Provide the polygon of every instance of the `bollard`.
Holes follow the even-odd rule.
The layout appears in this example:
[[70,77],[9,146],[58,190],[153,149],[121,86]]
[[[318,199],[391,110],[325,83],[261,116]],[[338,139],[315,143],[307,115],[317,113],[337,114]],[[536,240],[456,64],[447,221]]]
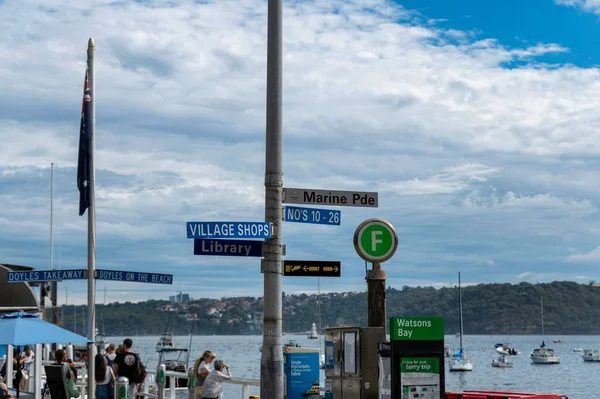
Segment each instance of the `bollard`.
[[67,355],[67,359],[71,359],[74,363],[75,360],[73,356],[74,356],[73,347],[73,345],[69,344],[66,349]]
[[196,374],[192,367],[188,371],[188,393],[189,399],[195,399],[195,391],[197,383],[196,378]]
[[51,348],[49,344],[44,344],[42,348],[42,359],[45,360],[49,361],[54,356],[50,356],[51,352]]
[[129,381],[126,377],[121,376],[116,380],[115,389],[115,396],[114,394],[115,399],[128,399],[128,395]]
[[[157,377],[158,395],[158,399],[164,399],[165,395],[166,375],[165,376],[166,370],[166,368],[164,364],[159,364],[157,368]],[[171,389],[175,388],[176,387],[172,386]]]

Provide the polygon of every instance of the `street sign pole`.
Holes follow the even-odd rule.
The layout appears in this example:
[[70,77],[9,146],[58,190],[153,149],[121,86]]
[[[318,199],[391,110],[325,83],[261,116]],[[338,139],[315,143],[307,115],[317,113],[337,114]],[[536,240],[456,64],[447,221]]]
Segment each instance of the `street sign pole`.
[[267,399],[283,399],[284,393],[283,352],[282,343],[282,233],[283,178],[282,155],[282,19],[283,9],[282,0],[268,0],[267,59],[266,135],[265,190],[265,222],[272,222],[272,236],[265,241],[261,270],[264,274],[263,331],[263,341],[261,357],[260,388],[260,397]]
[[369,219],[360,224],[355,231],[354,240],[354,245],[358,255],[366,261],[372,262],[372,269],[367,271],[368,297],[368,327],[386,327],[386,297],[385,293],[386,273],[381,267],[381,263],[391,258],[394,254],[398,245],[398,239],[397,234],[393,226],[388,221],[381,219]]

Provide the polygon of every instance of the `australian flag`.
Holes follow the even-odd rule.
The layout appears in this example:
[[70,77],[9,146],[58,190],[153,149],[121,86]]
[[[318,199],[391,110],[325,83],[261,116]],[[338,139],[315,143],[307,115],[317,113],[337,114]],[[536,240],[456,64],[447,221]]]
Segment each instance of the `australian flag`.
[[77,186],[80,193],[79,206],[79,215],[81,216],[85,213],[86,209],[90,207],[92,196],[91,184],[92,176],[92,150],[91,146],[92,138],[92,107],[88,76],[88,71],[86,70],[84,85],[84,89],[82,105],[82,110],[80,126],[80,132],[78,156]]

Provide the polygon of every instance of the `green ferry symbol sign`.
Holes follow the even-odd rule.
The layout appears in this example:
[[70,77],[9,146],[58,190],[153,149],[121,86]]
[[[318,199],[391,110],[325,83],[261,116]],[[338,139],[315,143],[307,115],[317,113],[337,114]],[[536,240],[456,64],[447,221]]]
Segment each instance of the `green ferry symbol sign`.
[[383,219],[372,218],[362,222],[357,228],[354,235],[354,246],[356,251],[361,258],[367,261],[375,263],[381,263],[391,258],[394,254],[398,245],[398,237],[396,232],[391,223]]
[[440,340],[444,340],[444,321],[443,317],[392,317],[390,320],[390,337],[392,341],[407,340],[433,341]]

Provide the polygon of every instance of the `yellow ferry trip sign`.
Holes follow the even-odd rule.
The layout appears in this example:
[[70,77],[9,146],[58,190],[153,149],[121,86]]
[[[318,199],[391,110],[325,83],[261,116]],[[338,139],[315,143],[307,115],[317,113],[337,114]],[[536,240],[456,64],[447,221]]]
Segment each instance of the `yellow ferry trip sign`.
[[392,317],[390,320],[390,341],[407,340],[431,341],[438,340],[444,340],[444,317]]

